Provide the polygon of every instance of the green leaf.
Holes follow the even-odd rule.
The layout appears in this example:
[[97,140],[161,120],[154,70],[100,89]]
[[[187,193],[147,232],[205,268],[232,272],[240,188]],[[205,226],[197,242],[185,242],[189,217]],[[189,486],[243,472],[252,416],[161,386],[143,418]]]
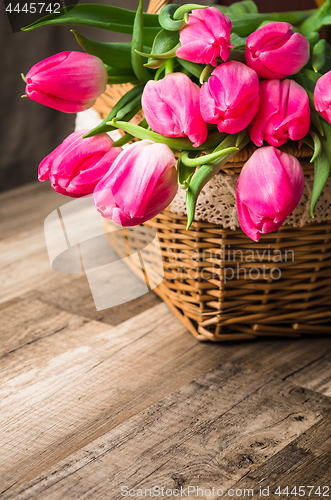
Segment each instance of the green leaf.
[[331,163],[331,125],[322,118],[321,123],[324,132],[324,136],[319,138],[321,143],[321,150],[320,154],[316,158],[314,164],[314,181],[310,204],[310,211],[311,217],[314,217],[314,212],[316,204],[322,191],[329,176]]
[[[87,53],[97,56],[106,64],[114,68],[125,69],[132,69],[131,58],[131,43],[127,42],[100,42],[86,38],[86,37],[74,30],[70,30],[74,34],[78,42]],[[143,50],[149,51],[149,49],[146,45]]]
[[173,17],[174,20],[183,20],[183,18],[185,15],[186,14],[193,10],[200,9],[204,9],[209,7],[205,5],[189,4],[185,4],[181,6],[174,12]]
[[188,149],[191,150],[196,150],[199,148],[194,148],[192,143],[189,139],[183,138],[179,139],[175,138],[169,138],[138,126],[133,124],[119,121],[109,121],[108,125],[115,127],[124,131],[139,139],[148,139],[160,143],[168,145],[171,149],[176,150]]
[[207,64],[201,73],[199,78],[199,82],[201,85],[205,82],[203,81],[208,81],[209,78],[214,69],[215,69],[214,66]]
[[201,166],[208,163],[209,164],[217,160],[219,160],[224,156],[231,152],[235,151],[238,152],[238,147],[232,146],[234,147],[229,147],[224,149],[220,149],[209,154],[200,156],[196,158],[190,158],[187,152],[183,152],[181,158],[182,163],[186,166],[191,168],[194,167]]
[[217,5],[214,6],[218,8],[222,11],[222,12],[228,16],[232,14],[238,14],[240,15],[248,13],[254,13],[252,14],[258,13],[258,9],[254,1],[248,0],[243,0],[245,1],[236,2],[229,6]]
[[[73,25],[88,26],[122,33],[133,34],[133,27],[135,16],[135,11],[120,8],[107,5],[87,4],[77,4],[77,5],[59,9],[60,14],[51,14],[40,19],[21,30],[27,31],[44,26],[59,25]],[[151,46],[155,37],[160,30],[160,26],[158,20],[158,16],[153,14],[143,14],[144,22],[144,38],[146,46]]]
[[310,129],[309,134],[313,140],[313,145],[314,153],[310,161],[312,164],[321,153],[322,151],[322,144],[318,134],[315,132],[311,130]]
[[157,69],[164,65],[164,59],[156,59],[150,58],[148,62],[144,64],[144,67],[152,69]]
[[241,47],[245,47],[246,45],[247,37],[241,37],[236,33],[232,32],[230,36],[230,42],[232,46],[233,44],[232,50],[234,50]]
[[320,39],[315,45],[312,52],[312,66],[315,72],[317,72],[325,65],[326,61],[326,42],[324,39]]
[[182,155],[182,154],[187,152],[184,152],[179,155],[177,166],[178,177],[178,181],[179,185],[182,189],[188,189],[190,181],[193,176],[196,170],[192,168],[187,166],[181,161]]
[[110,85],[116,85],[120,84],[131,83],[135,85],[140,83],[137,79],[135,74],[131,72],[132,73],[126,73],[114,75],[110,75],[109,74],[107,83]]
[[143,50],[144,33],[143,10],[143,0],[139,0],[139,4],[136,13],[134,22],[132,39],[131,46],[131,61],[133,70],[139,81],[146,82],[151,78],[150,74],[147,69],[143,66],[144,62],[143,57],[138,53]]
[[175,57],[176,51],[180,46],[179,41],[179,32],[169,31],[162,29],[155,38],[153,44],[151,53],[138,52],[141,56],[149,58],[147,64],[148,67],[152,67],[149,65],[157,59],[167,59],[171,57]]
[[255,14],[258,13],[258,9],[254,1],[248,0],[243,0],[245,1],[236,2],[232,4],[229,8],[230,12],[238,14],[242,14],[251,13]]
[[[120,111],[131,102],[135,100],[137,97],[141,99],[141,97],[144,87],[142,84],[135,87],[129,91],[123,96],[119,100],[112,109],[108,115],[100,124],[84,135],[84,138],[90,137],[106,132],[117,129],[119,127],[106,125],[107,123],[117,116]],[[127,119],[131,119],[136,114]]]
[[310,44],[312,50],[316,43],[320,40],[319,33],[317,32],[313,32],[306,36]]
[[200,64],[194,63],[180,58],[176,58],[182,67],[188,71],[194,76],[199,79],[200,79],[202,73],[204,69],[204,66]]
[[[221,161],[215,159],[216,164],[206,164],[199,168],[191,180],[186,196],[186,207],[188,220],[187,225],[188,230],[194,218],[195,209],[197,200],[200,193],[203,188],[219,171],[227,161],[237,153],[237,151],[232,151],[225,155]],[[237,141],[237,135],[228,135],[219,146],[219,148],[229,148],[234,147]],[[248,134],[246,134],[238,146],[238,149],[242,149],[248,143],[250,139]]]
[[302,23],[299,28],[300,33],[306,36],[315,31],[319,31],[323,26],[331,24],[331,0],[326,0],[319,9],[318,9],[310,16],[304,21]]
[[197,147],[194,147],[191,141],[187,138],[169,138],[152,131],[143,129],[143,128],[133,124],[124,122],[116,121],[117,122],[109,121],[108,125],[115,127],[124,131],[130,134],[139,139],[148,139],[160,143],[168,145],[171,149],[176,150],[188,150],[195,151],[204,150],[209,147],[216,146],[219,142],[221,135],[218,131],[212,134],[210,134],[206,141],[201,145]]
[[134,98],[127,104],[124,106],[118,111],[113,119],[114,121],[117,120],[122,120],[127,114],[132,112],[132,111],[138,107],[141,108],[141,95],[139,94]]
[[293,25],[296,25],[308,18],[316,10],[303,11],[272,13],[246,13],[246,15],[234,13],[230,11],[224,12],[223,6],[215,5],[213,7],[218,8],[225,13],[230,19],[232,23],[232,31],[243,37],[247,36],[258,28],[261,23],[266,20],[270,21],[287,22]]
[[161,27],[168,31],[177,31],[181,29],[185,26],[186,22],[183,20],[175,20],[174,21],[173,16],[177,10],[180,6],[175,4],[171,4],[164,6],[161,10],[159,14],[159,23]]

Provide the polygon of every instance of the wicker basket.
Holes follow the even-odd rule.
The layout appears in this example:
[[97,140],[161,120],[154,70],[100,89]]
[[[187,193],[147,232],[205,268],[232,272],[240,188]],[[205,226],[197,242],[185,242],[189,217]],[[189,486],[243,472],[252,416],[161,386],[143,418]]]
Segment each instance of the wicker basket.
[[[154,229],[157,233],[162,253],[165,279],[154,290],[166,303],[192,334],[200,340],[220,341],[225,340],[250,339],[263,335],[297,337],[304,333],[309,334],[331,333],[331,222],[307,224],[300,228],[285,225],[274,233],[263,235],[258,243],[253,242],[239,229],[235,230],[225,229],[220,225],[207,222],[193,222],[190,229],[186,231],[186,218],[166,210],[143,225]],[[94,107],[103,119],[122,94],[129,90],[130,85],[118,85],[108,88],[106,93],[98,99]],[[252,153],[254,147],[248,146],[232,159],[222,170],[228,174],[239,173],[244,163]],[[310,148],[303,148],[299,151],[288,145],[286,151],[299,157],[306,176],[313,174],[313,167],[309,162]],[[142,248],[149,238],[144,241],[144,231],[138,233],[127,227],[126,232],[131,250]],[[149,268],[153,268],[156,275],[160,272],[151,251],[148,258]],[[167,2],[150,2],[149,12],[155,12]],[[127,255],[127,249],[121,249],[120,242],[117,250],[119,254]],[[106,232],[111,229],[112,221],[106,221]],[[141,268],[131,269],[141,277]]]

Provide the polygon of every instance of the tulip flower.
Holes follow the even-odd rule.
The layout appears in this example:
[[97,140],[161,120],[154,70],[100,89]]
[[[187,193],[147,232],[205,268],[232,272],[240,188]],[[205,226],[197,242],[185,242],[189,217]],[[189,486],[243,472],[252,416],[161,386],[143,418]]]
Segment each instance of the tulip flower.
[[270,79],[282,79],[287,76],[297,73],[308,62],[310,53],[310,48],[308,40],[302,35],[294,32],[290,24],[285,22],[273,22],[265,25],[248,36],[246,44],[246,59],[248,66],[254,69],[261,78]]
[[318,80],[315,87],[314,94],[314,101],[316,110],[321,113],[321,114],[326,121],[331,124],[331,71],[329,71],[320,78]]
[[66,51],[59,53],[44,60],[33,66],[27,74],[25,78],[27,83],[26,88],[26,96],[39,103],[66,113],[76,113],[89,108],[93,105],[97,97],[105,91],[108,78],[108,74],[102,61],[97,57],[86,53]]
[[241,227],[248,237],[258,242],[261,234],[273,232],[283,224],[287,216],[291,214],[298,204],[304,188],[304,174],[301,166],[297,158],[270,146],[257,149],[243,167],[236,186],[236,193],[238,216]]
[[123,226],[132,226],[140,224],[154,217],[169,205],[177,193],[177,176],[175,156],[168,146],[147,140],[142,140],[131,145],[119,155],[108,172],[95,188],[93,196],[93,202],[99,212],[103,217]]
[[194,146],[197,147],[205,141],[208,133],[206,124],[201,116],[199,102],[200,90],[198,86],[192,82],[188,76],[182,73],[169,73],[162,80],[156,81],[150,80],[145,87],[142,96],[142,108],[148,124],[154,131],[167,137],[187,137],[192,141]]
[[96,185],[104,176],[108,171],[116,158],[122,152],[122,148],[116,147],[112,147],[113,143],[112,139],[106,134],[102,134],[86,139],[82,139],[82,135],[89,130],[82,130],[73,133],[66,138],[63,142],[40,163],[39,167],[38,176],[39,180],[43,182],[49,178],[53,189],[57,192],[76,198],[84,196],[92,193]]
[[200,107],[202,116],[205,121],[209,123],[217,124],[219,131],[234,134],[242,130],[247,127],[254,117],[259,107],[259,81],[256,72],[244,64],[236,61],[231,61],[220,65],[213,71],[208,81],[202,85],[200,96]]
[[279,146],[287,142],[288,139],[295,140],[300,140],[308,133],[310,125],[310,116],[309,99],[305,90],[293,80],[286,79],[282,81],[274,79],[262,81],[260,85],[260,103],[258,112],[252,122],[250,128],[250,136],[255,145],[262,146],[264,138],[271,146]]
[[229,18],[218,9],[214,7],[208,7],[210,8],[193,10],[189,15],[187,24],[180,32],[180,38],[181,46],[176,53],[177,57],[197,63],[216,65],[219,57],[224,61],[228,59],[232,45],[229,43],[232,24]]

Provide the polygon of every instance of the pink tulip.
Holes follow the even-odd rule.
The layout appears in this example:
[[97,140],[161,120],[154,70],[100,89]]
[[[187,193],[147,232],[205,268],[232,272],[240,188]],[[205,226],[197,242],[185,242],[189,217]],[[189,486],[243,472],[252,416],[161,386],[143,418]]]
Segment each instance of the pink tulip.
[[59,53],[44,60],[33,66],[27,74],[25,78],[27,83],[26,88],[26,94],[29,98],[46,106],[68,113],[74,113],[82,111],[91,107],[94,103],[97,97],[105,91],[108,78],[108,75],[104,65],[99,58],[86,53],[66,51]]
[[150,80],[145,86],[142,97],[142,108],[148,124],[154,131],[167,137],[188,137],[193,143],[196,148],[206,140],[208,132],[206,123],[203,120],[200,113],[199,100],[200,90],[198,86],[192,82],[188,76],[182,73],[169,73],[162,80],[156,81]]
[[321,113],[321,114],[326,121],[331,124],[331,70],[325,74],[320,78],[318,80],[315,87],[314,96],[314,101],[316,110]]
[[262,146],[264,138],[271,146],[279,146],[287,142],[288,139],[295,140],[300,140],[308,133],[310,125],[310,116],[309,99],[305,90],[293,80],[286,79],[282,81],[274,79],[274,80],[263,80],[260,85],[260,104],[258,112],[252,122],[250,128],[250,136],[253,142],[258,146]]
[[245,164],[238,179],[236,190],[237,206],[239,221],[242,229],[253,241],[259,241],[260,234],[273,232],[283,224],[287,216],[291,214],[298,204],[304,188],[304,176],[302,168],[299,162],[296,158],[273,147],[269,146],[257,149]]
[[260,77],[267,79],[282,79],[287,76],[297,73],[309,60],[310,48],[308,40],[302,35],[294,32],[289,23],[283,22],[272,22],[262,27],[248,36],[246,44],[246,60],[248,65],[255,70]]
[[202,116],[205,121],[209,123],[217,124],[219,131],[234,134],[242,130],[247,127],[254,117],[259,107],[259,81],[256,72],[244,64],[235,61],[231,61],[220,65],[213,71],[208,81],[202,85],[200,96],[200,107]]
[[214,7],[208,7],[210,8],[193,10],[189,16],[187,24],[180,32],[180,38],[181,46],[176,53],[177,57],[197,63],[217,65],[216,59],[220,57],[225,61],[228,59],[232,45],[229,43],[232,24],[229,18],[218,9]]
[[177,181],[176,160],[174,155],[168,146],[147,140],[142,140],[131,145],[120,154],[109,171],[96,187],[93,196],[93,202],[99,212],[103,217],[123,226],[132,226],[140,224],[154,217],[167,207],[176,195],[177,189]]
[[52,152],[40,163],[39,167],[38,176],[39,180],[43,182],[49,178],[53,189],[62,194],[76,198],[84,196],[92,193],[96,185],[103,177],[107,173],[117,156],[122,152],[122,148],[116,147],[112,147],[113,143],[112,139],[106,134],[102,134],[86,139],[82,139],[82,135],[89,130],[81,130],[71,134]]

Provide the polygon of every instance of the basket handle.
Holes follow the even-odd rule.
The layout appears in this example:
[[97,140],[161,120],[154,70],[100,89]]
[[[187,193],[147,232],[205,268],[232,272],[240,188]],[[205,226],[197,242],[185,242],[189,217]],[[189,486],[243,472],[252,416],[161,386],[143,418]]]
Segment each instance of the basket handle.
[[160,12],[160,11],[164,6],[169,4],[172,3],[172,0],[150,0],[149,5],[147,11],[148,13],[157,14]]

